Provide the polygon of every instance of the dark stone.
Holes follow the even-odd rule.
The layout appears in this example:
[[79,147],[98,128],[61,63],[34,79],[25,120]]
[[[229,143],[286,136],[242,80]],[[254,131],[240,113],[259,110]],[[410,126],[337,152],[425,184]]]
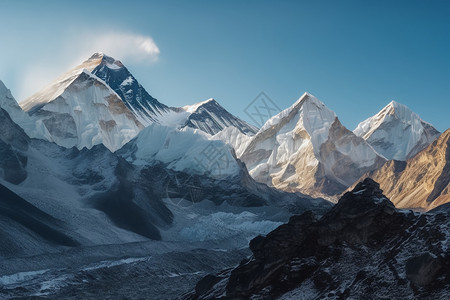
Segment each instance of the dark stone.
[[406,270],[407,278],[413,283],[417,285],[424,286],[428,285],[434,281],[437,275],[441,268],[442,259],[438,257],[434,256],[429,253],[425,253],[419,256],[411,258],[406,262]]
[[[318,220],[312,212],[306,212],[301,215],[291,217],[288,223],[280,226],[266,236],[258,236],[251,241],[249,246],[254,255],[230,272],[226,288],[222,290],[217,285],[197,295],[195,299],[210,299],[205,295],[226,295],[225,299],[247,299],[256,295],[262,299],[274,299],[293,289],[298,288],[307,280],[309,285],[305,288],[311,288],[310,281],[318,295],[332,295],[337,299],[376,297],[388,289],[394,298],[413,296],[419,298],[443,298],[450,286],[450,277],[441,271],[449,265],[448,256],[444,259],[427,254],[409,259],[406,266],[407,278],[416,285],[429,285],[433,287],[427,291],[415,290],[402,278],[398,263],[413,251],[420,249],[436,248],[436,242],[445,240],[445,233],[441,233],[441,224],[450,224],[450,218],[443,214],[433,214],[419,215],[397,210],[392,203],[384,196],[377,183],[369,178],[358,184],[353,191],[346,193],[332,209]],[[342,290],[343,277],[346,282]]]

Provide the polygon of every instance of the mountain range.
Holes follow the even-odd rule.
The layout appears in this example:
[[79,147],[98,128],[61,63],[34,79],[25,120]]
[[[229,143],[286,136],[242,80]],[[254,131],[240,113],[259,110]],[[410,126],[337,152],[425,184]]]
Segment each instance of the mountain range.
[[[380,182],[392,176],[379,175],[389,165],[413,159],[440,136],[439,132],[404,105],[392,101],[377,114],[360,123],[353,132],[342,125],[335,113],[313,95],[305,93],[290,107],[272,117],[259,129],[234,116],[212,98],[192,105],[176,108],[165,105],[152,97],[121,62],[102,53],[96,53],[83,63],[62,75],[40,91],[21,102],[19,107],[8,89],[1,83],[2,107],[25,131],[29,137],[50,141],[66,148],[90,148],[102,144],[111,151],[116,151],[129,162],[135,164],[152,164],[156,161],[166,164],[172,169],[195,174],[223,173],[227,175],[239,174],[238,160],[243,162],[251,177],[257,181],[280,190],[336,201],[340,195],[360,179],[374,174]],[[220,155],[226,165],[219,168],[217,162],[207,161],[204,149],[214,149],[216,155]],[[402,207],[410,207],[409,201],[402,195]],[[393,193],[388,192],[388,196],[397,204],[397,199]],[[421,205],[411,203],[411,207],[426,207]],[[427,189],[434,188],[432,180]],[[434,198],[436,191],[428,196]]]
[[[435,235],[446,236],[442,228],[436,228],[440,214],[447,214],[450,200],[449,129],[442,134],[406,106],[393,101],[372,117],[360,123],[354,131],[347,129],[332,110],[311,94],[305,93],[291,106],[268,119],[260,129],[231,114],[213,98],[183,107],[171,107],[153,98],[120,61],[101,53],[95,53],[80,65],[70,70],[30,97],[19,103],[0,80],[0,207],[0,283],[7,287],[0,291],[4,297],[24,297],[44,293],[53,297],[69,295],[94,282],[84,276],[96,277],[100,271],[111,276],[110,262],[128,271],[138,263],[155,266],[148,256],[164,255],[155,274],[168,285],[178,285],[185,293],[208,272],[219,272],[222,267],[229,268],[248,256],[246,245],[255,236],[268,234],[266,238],[258,237],[249,244],[254,257],[233,271],[227,270],[214,277],[205,277],[186,297],[204,299],[219,297],[282,296],[304,284],[317,297],[327,294],[359,297],[358,289],[373,288],[369,281],[387,282],[393,278],[403,287],[406,279],[420,286],[422,278],[413,271],[405,275],[399,271],[409,256],[398,251],[395,238],[401,238],[407,247],[416,242],[426,251],[438,255],[444,248],[435,249],[411,232],[417,222],[427,222],[421,233],[440,231]],[[363,277],[345,258],[348,252],[364,261],[377,251],[389,254],[379,256],[391,273],[375,280],[376,272],[366,270]],[[70,284],[42,290],[43,282],[60,282],[60,277],[71,278]],[[356,283],[347,290],[336,283],[336,276]],[[144,276],[134,283],[138,291],[149,284]],[[67,253],[71,253],[71,266],[56,272],[55,266],[67,264]],[[139,261],[123,261],[123,253],[134,253]],[[368,247],[367,253],[351,252],[355,244]],[[335,266],[320,266],[320,259],[339,261]],[[177,273],[165,270],[168,261],[176,262]],[[397,209],[433,212],[433,216],[425,216]],[[180,262],[181,257],[195,254],[195,261]],[[434,279],[445,283],[437,269]],[[348,276],[335,268],[350,269]],[[279,250],[274,245],[280,241],[286,241]],[[289,290],[277,290],[285,282]],[[286,282],[279,269],[289,274]],[[352,227],[364,229],[362,233],[354,231]],[[160,295],[156,288],[150,295]],[[269,273],[257,274],[261,268]],[[22,276],[22,272],[39,272]],[[111,245],[121,249],[113,252]]]

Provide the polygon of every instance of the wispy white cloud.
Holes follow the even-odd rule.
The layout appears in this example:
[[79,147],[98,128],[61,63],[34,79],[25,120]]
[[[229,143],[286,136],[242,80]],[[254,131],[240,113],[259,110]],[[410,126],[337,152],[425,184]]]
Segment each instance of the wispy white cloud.
[[160,53],[159,48],[151,37],[147,36],[125,33],[109,33],[101,36],[95,35],[84,40],[88,43],[89,53],[98,52],[103,52],[116,58],[117,59],[126,60],[134,62],[142,62],[153,63],[157,61]]
[[116,31],[99,33],[99,31],[86,30],[82,32],[79,31],[68,34],[62,38],[56,49],[52,49],[52,55],[46,53],[40,57],[38,52],[20,73],[22,73],[16,94],[19,101],[24,99],[30,96],[49,83],[63,73],[73,67],[81,63],[88,58],[95,52],[102,52],[119,60],[127,64],[139,63],[140,64],[153,64],[157,62],[160,54],[160,50],[152,37],[133,33]]

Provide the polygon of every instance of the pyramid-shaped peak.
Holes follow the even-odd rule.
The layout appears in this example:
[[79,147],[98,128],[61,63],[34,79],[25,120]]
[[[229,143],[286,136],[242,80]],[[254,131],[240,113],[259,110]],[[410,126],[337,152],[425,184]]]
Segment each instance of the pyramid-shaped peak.
[[321,144],[328,137],[328,130],[337,118],[336,114],[323,103],[314,96],[308,93],[304,93],[292,106],[284,110],[272,117],[264,124],[260,130],[260,132],[267,130],[269,130],[275,126],[280,127],[280,128],[286,125],[295,119],[296,126],[304,127],[312,136],[314,132],[319,132],[321,133],[316,135],[321,137],[317,142],[317,144]]
[[313,102],[323,104],[323,103],[314,96],[311,94],[307,92],[304,92],[300,98],[296,101],[294,105],[299,103],[302,102]]
[[194,112],[199,108],[205,105],[206,104],[210,103],[212,104],[219,105],[215,99],[214,98],[210,98],[204,101],[199,102],[192,105],[187,105],[181,108],[184,110],[188,112],[194,113],[192,112]]
[[100,65],[106,65],[108,68],[113,69],[119,69],[123,67],[125,67],[124,66],[121,61],[117,60],[113,57],[109,56],[102,52],[96,52],[85,62],[95,62],[95,64]]
[[307,92],[306,92],[288,109],[291,110],[299,110],[304,111],[302,112],[308,114],[311,112],[319,112],[321,111],[325,113],[334,120],[336,116],[334,112],[328,108],[325,104],[313,95]]
[[293,109],[297,110],[301,109],[306,112],[310,110],[322,110],[331,111],[325,104],[313,95],[307,92],[306,92],[288,109]]
[[106,55],[102,52],[97,52],[93,54],[89,59],[100,59],[104,57],[102,56]]
[[392,100],[391,102],[375,115],[360,123],[354,131],[355,134],[361,137],[371,144],[373,148],[387,159],[404,160],[414,155],[433,141],[440,133],[430,124],[422,120],[419,115],[405,105]]
[[397,102],[394,100],[393,100],[387,105],[390,106],[395,107],[406,106],[402,104],[398,102]]
[[405,105],[400,103],[393,100],[380,111],[380,114],[388,115],[395,115],[400,118],[405,117],[409,117],[414,113],[410,108]]

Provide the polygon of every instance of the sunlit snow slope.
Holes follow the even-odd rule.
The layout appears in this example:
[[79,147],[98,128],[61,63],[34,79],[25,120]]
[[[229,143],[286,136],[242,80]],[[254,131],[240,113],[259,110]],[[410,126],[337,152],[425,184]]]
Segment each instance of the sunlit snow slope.
[[95,145],[103,143],[111,151],[117,150],[134,137],[144,127],[127,107],[119,96],[102,80],[88,71],[87,68],[92,68],[97,62],[91,59],[66,73],[37,93],[20,103],[21,107],[33,117],[39,120],[43,123],[50,134],[51,140],[59,145],[69,148],[74,146],[80,149],[84,147],[90,148]]
[[376,151],[387,159],[404,160],[412,157],[431,143],[439,136],[439,132],[430,124],[422,120],[418,115],[402,104],[392,101],[377,114],[360,123],[354,131],[355,134],[365,139]]
[[306,92],[300,99],[289,108],[268,120],[256,135],[251,140],[240,158],[244,161],[252,176],[257,180],[287,191],[299,191],[308,195],[328,197],[343,191],[365,172],[376,168],[381,165],[384,161],[365,140],[355,135],[341,124],[335,114],[316,98]]

